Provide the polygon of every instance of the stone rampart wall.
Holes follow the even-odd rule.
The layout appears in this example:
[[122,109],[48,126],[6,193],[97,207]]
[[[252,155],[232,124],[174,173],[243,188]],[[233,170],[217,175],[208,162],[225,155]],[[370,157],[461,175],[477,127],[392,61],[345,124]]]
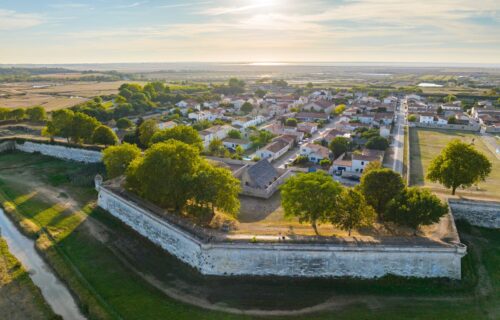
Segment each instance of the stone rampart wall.
[[454,216],[458,219],[463,219],[467,221],[471,224],[477,226],[489,228],[500,229],[500,203],[498,202],[478,201],[449,199],[448,202]]
[[172,223],[160,218],[151,212],[124,198],[102,185],[99,189],[98,205],[142,235],[186,263],[199,270],[202,274],[223,276],[236,275],[304,277],[346,277],[375,278],[390,274],[415,277],[443,277],[461,279],[461,257],[466,253],[466,247],[460,244],[438,245],[410,245],[357,244],[359,243],[341,244],[328,243],[261,242],[253,243],[248,241],[224,240],[215,239],[210,241],[204,241]]

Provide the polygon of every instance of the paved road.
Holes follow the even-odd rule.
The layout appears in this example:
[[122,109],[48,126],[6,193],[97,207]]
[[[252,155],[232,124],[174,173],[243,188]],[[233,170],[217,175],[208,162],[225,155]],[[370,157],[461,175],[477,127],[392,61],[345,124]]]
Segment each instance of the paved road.
[[405,101],[404,99],[399,102],[399,111],[396,111],[397,119],[395,125],[395,133],[393,138],[393,142],[392,146],[393,150],[393,158],[392,169],[396,172],[403,174],[403,168],[404,146],[404,137],[405,115]]

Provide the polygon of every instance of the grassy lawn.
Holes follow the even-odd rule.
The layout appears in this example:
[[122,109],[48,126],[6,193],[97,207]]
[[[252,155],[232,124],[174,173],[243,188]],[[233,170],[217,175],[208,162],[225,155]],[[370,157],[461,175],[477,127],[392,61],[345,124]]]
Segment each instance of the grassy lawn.
[[[500,269],[500,232],[463,225],[458,225],[471,252],[463,260],[463,278],[461,282],[442,279],[407,279],[388,277],[378,280],[330,279],[307,280],[270,278],[232,278],[204,277],[142,238],[108,214],[94,207],[95,191],[84,183],[95,168],[36,155],[11,153],[0,155],[0,200],[8,213],[22,226],[24,231],[37,238],[37,247],[78,298],[82,309],[93,319],[248,319],[256,317],[208,310],[175,300],[164,294],[174,292],[184,301],[220,308],[271,310],[293,310],[326,304],[313,314],[298,315],[294,318],[311,319],[492,319],[499,317]],[[278,314],[271,319],[286,319]],[[155,279],[156,285],[146,279]]]
[[0,237],[0,309],[1,313],[0,318],[7,319],[55,319],[56,317],[50,307],[45,301],[38,288],[34,285],[27,272],[21,264],[9,251],[6,241]]
[[458,189],[457,194],[472,197],[490,198],[496,200],[500,200],[500,162],[485,145],[478,134],[467,132],[444,131],[412,128],[410,130],[410,159],[411,163],[410,174],[411,184],[429,187],[435,191],[440,192],[451,193],[439,184],[428,181],[425,177],[428,167],[432,159],[436,157],[447,144],[454,139],[459,139],[464,142],[471,143],[473,139],[476,149],[486,155],[493,164],[491,175],[483,182],[479,183],[478,188],[474,186],[465,190]]

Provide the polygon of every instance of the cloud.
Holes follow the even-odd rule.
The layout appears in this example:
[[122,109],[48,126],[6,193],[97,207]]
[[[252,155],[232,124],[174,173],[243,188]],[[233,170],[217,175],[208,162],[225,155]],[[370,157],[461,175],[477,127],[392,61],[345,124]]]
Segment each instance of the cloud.
[[190,7],[199,5],[203,5],[212,3],[212,1],[203,1],[199,2],[187,2],[174,4],[170,4],[158,6],[158,8],[173,8]]
[[149,2],[150,1],[141,1],[139,2],[135,2],[130,4],[117,6],[117,8],[133,8],[138,7]]
[[0,9],[0,30],[10,30],[23,29],[32,27],[43,24],[46,20],[41,15],[33,14],[20,13],[12,10],[8,10]]
[[230,14],[242,13],[251,10],[259,8],[268,7],[275,5],[271,2],[268,3],[262,3],[250,5],[243,6],[223,7],[219,7],[211,8],[199,11],[198,13],[204,15],[214,16]]
[[89,6],[88,4],[80,3],[58,3],[56,4],[50,4],[49,7],[60,9],[70,8],[71,9],[84,8],[88,8]]

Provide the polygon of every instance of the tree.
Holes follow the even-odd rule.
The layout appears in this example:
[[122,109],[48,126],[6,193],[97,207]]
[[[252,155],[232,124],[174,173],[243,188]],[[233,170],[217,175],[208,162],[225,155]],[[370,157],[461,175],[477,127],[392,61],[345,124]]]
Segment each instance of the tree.
[[341,104],[337,106],[336,106],[334,110],[334,114],[337,115],[339,115],[343,113],[346,108],[345,104]]
[[267,91],[261,89],[257,89],[255,92],[255,95],[259,97],[259,98],[263,98],[267,93]]
[[442,106],[439,106],[436,111],[436,113],[440,115],[443,114],[443,110]]
[[240,110],[246,114],[251,113],[253,109],[253,105],[251,103],[247,102],[244,102],[246,103],[242,103],[244,104],[242,105]]
[[27,114],[29,120],[33,122],[38,122],[42,121],[46,119],[46,113],[44,108],[40,106],[34,106],[36,107],[29,108],[26,110],[26,114]]
[[143,122],[138,128],[139,134],[139,140],[142,145],[142,146],[146,147],[149,145],[151,140],[153,136],[158,130],[158,128],[156,120],[152,119],[148,119]]
[[73,117],[70,130],[70,137],[74,143],[81,143],[82,141],[89,144],[92,140],[93,134],[95,130],[101,123],[96,119],[85,114],[80,112],[76,112]]
[[214,213],[214,209],[217,208],[230,215],[236,216],[239,211],[240,205],[238,197],[241,188],[239,179],[234,178],[230,170],[222,167],[216,167],[210,164],[206,161],[203,161],[194,179],[193,184],[194,199],[197,204],[203,206],[209,206],[213,215]]
[[45,128],[42,129],[42,136],[49,137],[51,142],[55,141],[54,140],[55,135],[56,137],[57,132],[53,122],[52,121],[48,121]]
[[312,82],[308,82],[306,85],[306,88],[309,89],[313,89],[314,85]]
[[114,131],[110,128],[109,127],[104,125],[100,125],[100,126],[96,128],[93,134],[92,139],[93,143],[105,145],[114,145],[118,143],[118,138]]
[[413,115],[409,115],[408,117],[408,121],[411,122],[416,122],[417,118],[417,116],[412,114]]
[[324,221],[329,218],[331,214],[335,211],[336,200],[342,189],[341,185],[332,179],[328,174],[320,172],[312,173],[300,173],[287,179],[285,183],[280,187],[281,191],[282,203],[285,212],[285,216],[290,217],[298,217],[300,222],[309,222],[318,236],[317,223]]
[[117,128],[124,130],[125,129],[131,128],[133,125],[132,121],[126,118],[121,118],[117,120],[116,124]]
[[457,123],[457,119],[453,116],[449,116],[451,117],[448,117],[447,122],[449,124],[455,124]]
[[144,156],[139,157],[132,161],[127,169],[126,176],[126,184],[127,188],[144,198],[164,208],[172,208],[179,212],[184,208],[188,200],[191,198],[194,187],[192,183],[201,163],[201,160],[198,149],[194,147],[179,141],[170,139],[169,141],[153,144],[150,148],[146,150]]
[[172,128],[158,131],[152,136],[151,140],[151,144],[162,142],[172,139],[186,143],[195,147],[199,150],[203,150],[203,143],[197,131],[193,127],[183,125],[179,125]]
[[363,195],[358,190],[348,188],[343,190],[337,202],[337,207],[334,214],[330,218],[331,223],[343,230],[347,230],[350,237],[352,229],[369,226],[373,223],[376,216],[375,210],[369,205],[367,203]]
[[19,121],[25,118],[26,114],[26,113],[25,109],[21,108],[17,108],[10,111],[8,115],[9,118],[16,121]]
[[285,122],[285,125],[291,127],[296,127],[298,123],[297,119],[293,118],[287,118]]
[[328,159],[323,159],[318,163],[323,167],[327,167],[331,165],[331,161]]
[[365,175],[372,170],[381,169],[382,169],[382,165],[380,161],[372,161],[368,163],[363,170],[363,174]]
[[241,139],[242,137],[242,135],[240,131],[235,129],[233,129],[228,132],[228,137],[234,139]]
[[441,217],[445,215],[448,211],[448,206],[440,201],[439,198],[434,195],[428,190],[415,187],[407,188],[406,189],[389,202],[385,215],[387,221],[391,221],[399,225],[407,226],[415,229],[416,230],[422,225],[430,225],[439,221]]
[[259,130],[258,133],[251,136],[250,139],[252,142],[253,146],[258,148],[262,147],[266,145],[271,141],[274,136],[273,134],[265,130]]
[[471,145],[467,144],[457,139],[450,142],[431,163],[428,170],[427,177],[430,181],[439,182],[447,188],[451,188],[453,196],[458,187],[469,187],[473,184],[483,181],[491,173],[492,164],[485,155],[478,151]]
[[213,156],[220,157],[225,157],[226,153],[228,152],[224,146],[222,140],[218,139],[214,139],[209,143],[208,150],[209,154]]
[[344,137],[336,137],[330,142],[329,147],[332,152],[335,159],[337,158],[341,155],[346,152],[350,149],[350,140]]
[[450,94],[442,99],[445,101],[443,102],[450,103],[457,100],[457,97],[451,94]]
[[366,148],[370,149],[381,150],[385,150],[389,147],[389,143],[387,139],[383,137],[379,136],[375,136],[375,137],[370,138],[365,145]]
[[103,161],[106,168],[106,171],[109,178],[114,178],[124,174],[128,167],[131,162],[135,159],[140,156],[141,150],[135,145],[125,143],[117,146],[113,146],[106,148],[103,152]]
[[374,169],[362,175],[359,187],[368,204],[372,206],[381,218],[385,211],[387,204],[391,200],[403,190],[404,184],[401,175],[389,169]]
[[60,136],[65,138],[69,141],[72,129],[72,125],[74,116],[74,113],[70,110],[66,109],[63,109],[52,112],[52,123],[55,129],[55,135]]

